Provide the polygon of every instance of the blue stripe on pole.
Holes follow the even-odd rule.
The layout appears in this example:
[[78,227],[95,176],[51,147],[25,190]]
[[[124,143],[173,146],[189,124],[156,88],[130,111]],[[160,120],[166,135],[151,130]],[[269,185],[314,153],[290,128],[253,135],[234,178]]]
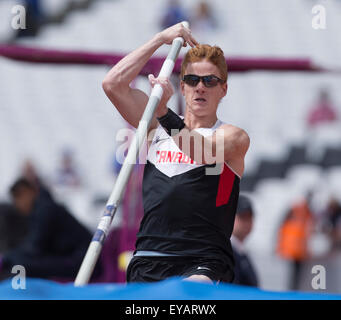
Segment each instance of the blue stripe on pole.
[[92,241],[103,243],[105,239],[106,236],[104,231],[100,229],[97,229],[92,239]]
[[103,214],[103,216],[111,216],[114,210],[115,206],[111,205],[107,205]]

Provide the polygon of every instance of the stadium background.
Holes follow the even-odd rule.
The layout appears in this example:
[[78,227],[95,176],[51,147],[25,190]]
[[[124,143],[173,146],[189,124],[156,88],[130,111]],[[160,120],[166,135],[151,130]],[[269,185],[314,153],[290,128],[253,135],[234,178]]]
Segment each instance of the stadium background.
[[[332,194],[341,202],[341,131],[340,121],[324,124],[312,129],[307,124],[307,117],[322,87],[328,90],[337,113],[341,117],[340,75],[333,72],[305,72],[299,71],[281,72],[256,71],[247,73],[230,72],[229,77],[229,92],[217,111],[222,120],[244,128],[250,135],[251,145],[246,158],[246,172],[240,187],[252,197],[255,208],[255,221],[253,230],[248,240],[247,247],[254,261],[260,278],[261,288],[269,290],[287,290],[289,271],[288,263],[276,254],[276,241],[279,223],[291,205],[312,189],[314,194],[312,203],[314,212],[321,213]],[[76,217],[92,231],[96,228],[102,210],[115,180],[115,153],[119,144],[116,138],[118,131],[127,125],[103,93],[100,83],[111,66],[71,64],[43,64],[22,62],[0,57],[0,151],[0,201],[8,201],[8,188],[18,175],[25,160],[30,159],[59,200],[67,204]],[[220,45],[228,58],[307,58],[317,65],[334,71],[340,66],[341,44],[339,35],[341,6],[339,1],[281,0],[237,1],[211,0],[210,4],[218,25],[212,30],[193,32],[199,41]],[[42,25],[35,36],[17,37],[18,31],[11,28],[10,21],[14,16],[10,9],[21,1],[3,0],[0,4],[0,39],[3,44],[16,44],[35,48],[100,52],[122,55],[141,45],[160,30],[160,21],[168,1],[99,0],[95,1],[69,0],[41,0],[44,13],[52,22]],[[327,272],[327,292],[341,292],[341,277],[338,271],[341,264],[341,254],[337,251],[329,252],[329,238],[317,231],[310,241],[311,259],[306,262],[300,290],[311,291],[312,265],[324,265]],[[54,178],[64,149],[71,150],[82,179],[81,187],[73,188],[57,185]],[[312,8],[318,4],[323,5],[327,12],[326,29],[312,29]],[[141,77],[134,84],[149,93],[149,88],[145,77]],[[113,229],[122,225],[123,208],[114,219]],[[188,0],[181,5],[190,12],[198,1]],[[167,46],[162,46],[155,55],[162,57],[167,53]],[[175,95],[169,104],[178,107],[179,97]],[[135,207],[129,194],[128,199],[128,211]]]

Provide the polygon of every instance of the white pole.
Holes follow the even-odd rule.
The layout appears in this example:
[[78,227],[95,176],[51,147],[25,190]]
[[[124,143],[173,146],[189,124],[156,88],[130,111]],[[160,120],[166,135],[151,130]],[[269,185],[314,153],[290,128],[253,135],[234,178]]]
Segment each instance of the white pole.
[[[144,112],[140,121],[133,140],[118,176],[112,192],[106,205],[105,210],[101,218],[96,231],[89,246],[74,283],[75,286],[82,286],[88,283],[100,254],[104,241],[107,235],[112,221],[120,202],[122,196],[133,168],[135,164],[142,144],[145,138],[155,111],[159,103],[163,93],[162,85],[156,84],[153,88]],[[169,78],[174,68],[175,62],[182,47],[184,40],[182,37],[176,37],[173,41],[169,52],[166,59],[163,64],[158,77],[165,77]],[[181,23],[186,27],[189,28],[188,22],[185,21]]]

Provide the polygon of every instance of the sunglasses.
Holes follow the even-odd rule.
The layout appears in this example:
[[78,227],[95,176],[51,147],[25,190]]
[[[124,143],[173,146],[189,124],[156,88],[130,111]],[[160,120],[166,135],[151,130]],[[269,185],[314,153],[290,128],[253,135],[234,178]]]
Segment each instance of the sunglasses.
[[209,88],[217,86],[218,83],[223,83],[225,82],[221,79],[213,75],[201,76],[189,74],[190,75],[184,75],[183,79],[182,80],[188,85],[192,87],[196,87],[200,81],[202,81],[205,87]]

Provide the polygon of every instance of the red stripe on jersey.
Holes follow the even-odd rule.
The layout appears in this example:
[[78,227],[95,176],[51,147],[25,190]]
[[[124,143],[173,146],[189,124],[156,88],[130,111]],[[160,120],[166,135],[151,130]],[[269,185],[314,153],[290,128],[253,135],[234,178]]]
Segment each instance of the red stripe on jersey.
[[227,203],[228,203],[233,186],[235,178],[235,174],[224,162],[224,166],[223,171],[220,175],[218,188],[216,200],[216,207],[218,207]]

